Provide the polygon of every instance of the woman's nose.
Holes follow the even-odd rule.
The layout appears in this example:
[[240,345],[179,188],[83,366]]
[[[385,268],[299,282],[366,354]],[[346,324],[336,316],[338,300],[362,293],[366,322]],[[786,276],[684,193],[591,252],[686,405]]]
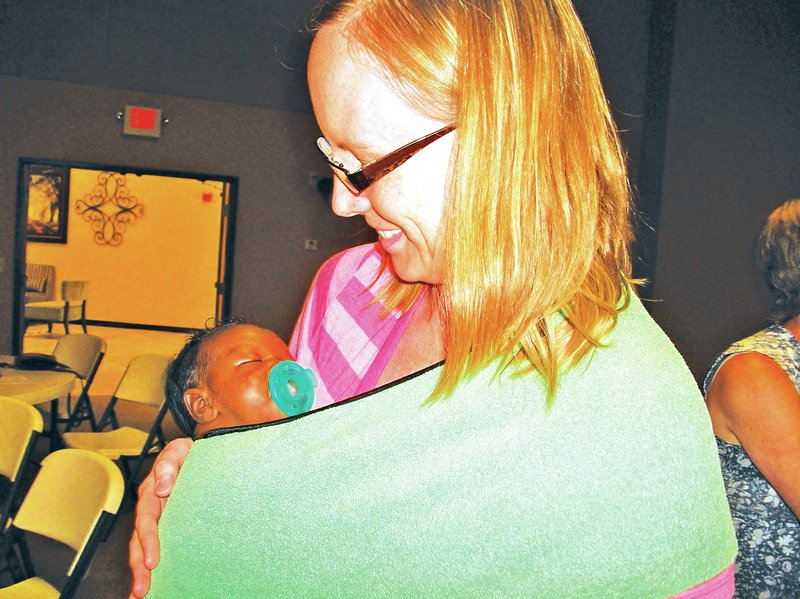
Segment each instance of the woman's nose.
[[331,200],[333,212],[341,217],[349,217],[365,213],[369,210],[371,206],[368,198],[361,194],[357,195],[348,190],[342,182],[336,177],[334,178]]

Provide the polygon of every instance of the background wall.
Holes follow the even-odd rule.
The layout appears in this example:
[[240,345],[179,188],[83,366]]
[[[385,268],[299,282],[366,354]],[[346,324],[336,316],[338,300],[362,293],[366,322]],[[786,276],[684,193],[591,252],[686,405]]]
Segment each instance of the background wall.
[[[18,156],[26,156],[94,163],[106,163],[179,171],[215,173],[239,178],[233,278],[232,314],[269,326],[287,338],[314,272],[327,256],[357,242],[361,224],[356,220],[336,218],[309,180],[310,173],[324,173],[313,142],[317,130],[310,114],[281,112],[270,109],[53,81],[1,76],[2,104],[0,127],[5,141],[0,146],[0,252],[9,273],[13,252],[17,165]],[[115,112],[128,103],[158,106],[172,119],[159,140],[123,137]],[[11,277],[6,274],[0,280],[0,340],[10,344],[11,318]],[[319,239],[318,252],[303,251],[303,239]]]
[[[371,239],[360,219],[336,218],[310,183],[314,175],[329,174],[314,145],[317,132],[306,89],[305,64],[309,38],[300,32],[304,14],[317,0],[237,0],[229,2],[162,3],[155,1],[88,0],[74,4],[52,0],[0,1],[0,271],[0,330],[0,352],[10,346],[12,293],[10,272],[13,255],[17,159],[22,156],[239,176],[239,202],[235,235],[232,313],[267,326],[288,337],[314,272],[326,257],[343,248]],[[637,0],[617,0],[603,9],[584,1],[587,29],[603,50],[601,64],[617,116],[625,125],[627,143],[636,148],[641,112],[642,85],[646,53],[648,6]],[[126,103],[158,107],[170,121],[159,140],[124,137],[115,115]],[[319,239],[319,252],[303,251],[303,240]],[[617,60],[614,49],[621,38],[627,51]]]
[[[13,249],[17,157],[28,156],[216,173],[240,177],[233,289],[233,312],[288,334],[314,271],[324,257],[358,240],[359,222],[335,218],[309,183],[309,175],[325,172],[312,146],[316,131],[305,88],[304,63],[309,39],[298,33],[299,18],[316,0],[236,0],[224,3],[91,0],[79,3],[32,0],[0,3],[0,260],[7,266],[0,279],[0,351],[7,349],[12,295],[8,273]],[[594,45],[603,79],[631,161],[632,179],[647,197],[637,197],[640,206],[656,203],[661,217],[645,223],[657,228],[652,311],[685,355],[698,377],[725,343],[759,326],[768,300],[752,270],[752,240],[762,217],[785,198],[800,195],[798,137],[800,4],[793,0],[658,0],[581,0],[576,3]],[[171,120],[159,141],[124,138],[113,115],[127,103],[160,107]],[[653,75],[664,74],[663,121],[654,120],[647,85]],[[667,42],[672,68],[647,56],[649,42]],[[309,236],[321,240],[319,253],[303,252],[302,241]],[[650,19],[655,7],[668,18],[652,29]],[[656,141],[640,134],[649,122],[657,124]],[[639,180],[642,157],[650,157],[644,181]],[[660,139],[665,151],[652,151]]]
[[[76,203],[86,195],[92,195],[102,171],[72,168],[70,172],[69,214],[66,244],[34,242],[27,243],[27,262],[55,265],[56,289],[60,289],[60,281],[66,279],[87,280],[91,282],[87,313],[90,320],[190,328],[203,326],[215,315],[217,267],[218,262],[223,183],[148,175],[126,175],[124,181],[130,198],[135,198],[144,211],[141,218],[128,225],[122,233],[123,241],[117,246],[96,243],[91,223],[75,212]],[[207,202],[203,197],[204,193],[210,194]]]
[[754,242],[767,215],[784,200],[800,195],[800,3],[793,1],[705,0],[701,2],[678,1],[676,24],[657,259],[652,312],[672,337],[698,378],[703,377],[713,358],[731,342],[761,328],[771,300],[754,264]]
[[[310,4],[289,0],[181,3],[103,0],[69,3],[47,0],[0,3],[0,268],[0,352],[11,349],[12,268],[17,187],[17,159],[22,156],[225,175],[239,177],[238,211],[235,232],[232,314],[268,326],[287,338],[314,273],[325,257],[365,239],[359,220],[334,217],[310,178],[329,173],[313,144],[318,132],[309,108],[304,65],[309,39],[299,33],[298,22]],[[158,140],[124,136],[116,115],[127,103],[159,107],[170,120]],[[317,252],[303,251],[304,239],[318,239]]]

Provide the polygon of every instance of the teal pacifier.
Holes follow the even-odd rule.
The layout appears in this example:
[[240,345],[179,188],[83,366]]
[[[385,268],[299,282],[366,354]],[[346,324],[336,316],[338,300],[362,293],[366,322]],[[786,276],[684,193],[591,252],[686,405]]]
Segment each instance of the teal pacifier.
[[272,400],[281,411],[290,417],[308,412],[314,404],[314,388],[318,383],[317,379],[312,370],[304,368],[294,361],[284,360],[276,364],[272,368],[269,375],[269,389]]

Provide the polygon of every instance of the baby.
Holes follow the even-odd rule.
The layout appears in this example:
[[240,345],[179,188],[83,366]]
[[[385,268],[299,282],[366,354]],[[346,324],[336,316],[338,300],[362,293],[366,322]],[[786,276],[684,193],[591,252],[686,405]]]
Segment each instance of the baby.
[[306,412],[313,404],[316,379],[313,373],[294,362],[286,344],[273,332],[253,325],[238,323],[224,323],[213,328],[196,331],[167,368],[165,386],[168,405],[176,424],[188,435],[194,438],[201,438],[212,430],[274,421]]

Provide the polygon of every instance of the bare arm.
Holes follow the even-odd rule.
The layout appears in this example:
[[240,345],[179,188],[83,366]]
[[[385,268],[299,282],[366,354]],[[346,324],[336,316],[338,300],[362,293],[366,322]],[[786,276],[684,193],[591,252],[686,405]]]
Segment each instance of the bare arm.
[[766,356],[754,352],[734,355],[721,366],[708,391],[707,401],[715,432],[721,439],[741,445],[756,466],[796,515],[800,516],[800,396],[791,380],[779,365]]
[[177,475],[185,460],[193,441],[187,438],[172,440],[158,456],[151,471],[139,486],[139,498],[136,508],[135,528],[130,543],[129,561],[133,577],[131,598],[143,598],[150,589],[151,571],[158,563],[160,556],[160,546],[158,536],[158,521],[168,497],[172,490]]

